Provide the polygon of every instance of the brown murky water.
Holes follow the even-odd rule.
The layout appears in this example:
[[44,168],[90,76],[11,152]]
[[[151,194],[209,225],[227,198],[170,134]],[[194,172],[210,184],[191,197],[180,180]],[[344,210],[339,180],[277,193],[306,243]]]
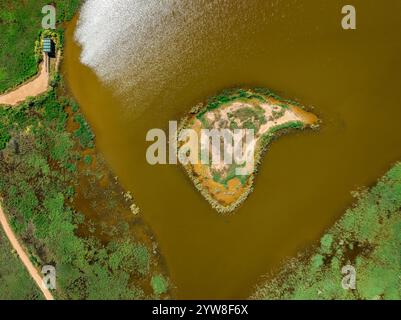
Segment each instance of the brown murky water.
[[[133,193],[145,219],[155,233],[167,263],[177,298],[247,298],[265,274],[277,267],[282,260],[313,243],[344,211],[352,202],[350,191],[371,184],[396,161],[401,159],[401,41],[401,1],[386,1],[352,0],[357,9],[357,31],[343,31],[340,25],[342,1],[287,1],[247,0],[249,12],[238,11],[235,0],[225,12],[216,12],[220,17],[220,28],[212,28],[205,34],[194,34],[199,41],[188,42],[188,50],[177,56],[179,64],[174,75],[162,74],[165,79],[159,86],[143,81],[130,91],[131,100],[117,99],[112,88],[102,84],[93,72],[79,62],[80,49],[72,38],[76,22],[71,23],[66,34],[66,47],[63,71],[69,87],[81,106],[96,134],[98,146],[125,187]],[[178,120],[190,107],[223,89],[242,85],[267,87],[284,96],[315,107],[315,111],[324,122],[319,133],[305,132],[284,137],[274,143],[266,155],[255,185],[255,191],[234,216],[217,215],[195,189],[179,166],[149,166],[145,159],[146,147],[145,134],[151,127],[167,129],[169,120]],[[233,25],[225,25],[225,17],[235,15],[239,25],[247,23],[247,28],[237,28]],[[142,114],[135,111],[135,101],[141,101]],[[194,1],[198,7],[202,11],[202,2]],[[205,15],[201,23],[207,23],[209,17]]]

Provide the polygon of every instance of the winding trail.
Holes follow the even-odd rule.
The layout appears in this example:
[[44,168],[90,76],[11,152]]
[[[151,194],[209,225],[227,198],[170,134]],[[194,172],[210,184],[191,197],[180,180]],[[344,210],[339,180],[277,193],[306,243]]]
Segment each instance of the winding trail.
[[[34,97],[39,95],[47,91],[49,87],[49,81],[50,75],[46,67],[46,58],[43,54],[43,60],[39,67],[39,73],[35,76],[23,84],[19,86],[13,90],[2,95],[0,95],[0,104],[15,106],[22,102],[29,97]],[[58,54],[56,65],[58,64],[59,56]]]
[[34,266],[30,260],[28,256],[18,241],[17,237],[12,230],[9,224],[6,216],[1,206],[0,207],[0,223],[2,226],[6,235],[10,242],[13,248],[17,253],[20,259],[29,273],[32,278],[40,289],[47,300],[54,300],[54,298],[50,291],[44,286],[42,281],[42,277],[38,271]]

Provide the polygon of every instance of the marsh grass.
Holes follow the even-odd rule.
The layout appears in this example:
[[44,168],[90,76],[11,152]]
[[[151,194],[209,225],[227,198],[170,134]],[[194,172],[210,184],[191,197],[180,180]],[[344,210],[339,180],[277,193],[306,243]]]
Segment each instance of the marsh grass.
[[168,282],[162,275],[154,275],[151,280],[151,285],[155,295],[158,296],[159,296],[166,293],[169,287]]

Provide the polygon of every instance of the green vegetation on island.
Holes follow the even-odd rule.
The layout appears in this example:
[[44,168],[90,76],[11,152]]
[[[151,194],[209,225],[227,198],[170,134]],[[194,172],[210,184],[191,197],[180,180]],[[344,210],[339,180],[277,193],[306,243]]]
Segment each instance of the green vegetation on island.
[[[253,189],[254,178],[263,154],[273,140],[293,129],[302,129],[310,127],[316,127],[318,120],[316,116],[304,110],[298,103],[283,99],[269,90],[262,88],[252,89],[231,89],[209,99],[206,103],[195,106],[185,118],[180,122],[180,133],[187,129],[193,129],[200,138],[204,130],[217,131],[221,142],[220,148],[210,150],[206,157],[202,153],[202,145],[192,149],[201,151],[201,161],[184,165],[186,171],[196,187],[210,204],[220,213],[231,213],[246,199]],[[242,139],[242,155],[251,154],[252,159],[246,159],[241,163],[232,160],[229,164],[225,163],[225,153],[232,148],[223,145],[229,140],[233,141],[233,136],[236,131],[242,133],[248,131],[253,133],[253,140],[249,142],[244,133]],[[254,148],[254,152],[248,151],[248,144]],[[215,157],[220,157],[219,161],[211,160]],[[230,137],[223,136],[223,129],[225,134],[229,133]],[[238,168],[243,172],[238,174]]]

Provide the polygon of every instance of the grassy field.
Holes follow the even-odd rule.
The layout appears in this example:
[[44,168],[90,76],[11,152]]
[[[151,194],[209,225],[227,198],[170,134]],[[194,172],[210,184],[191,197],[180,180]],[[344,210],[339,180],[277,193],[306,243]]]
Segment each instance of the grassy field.
[[57,19],[58,23],[71,19],[80,3],[80,0],[57,0],[53,1],[37,0],[30,0],[26,1],[18,0],[4,0],[0,2],[0,46],[1,50],[0,59],[0,93],[5,91],[23,82],[33,76],[37,73],[37,58],[34,53],[34,45],[41,27],[42,15],[41,10],[44,5],[51,3],[55,4],[57,11]]
[[[345,215],[320,239],[320,245],[310,254],[306,254],[290,261],[285,265],[279,274],[275,276],[263,286],[258,289],[253,298],[262,299],[401,299],[401,163],[397,163],[372,189],[355,194],[358,200],[355,206],[346,211]],[[356,290],[344,290],[342,286],[343,275],[341,268],[346,265],[354,266],[356,273]]]
[[36,285],[30,277],[28,273],[20,262],[19,258],[12,251],[11,246],[2,229],[0,227],[0,300],[35,300],[42,299],[42,294],[36,286]]

